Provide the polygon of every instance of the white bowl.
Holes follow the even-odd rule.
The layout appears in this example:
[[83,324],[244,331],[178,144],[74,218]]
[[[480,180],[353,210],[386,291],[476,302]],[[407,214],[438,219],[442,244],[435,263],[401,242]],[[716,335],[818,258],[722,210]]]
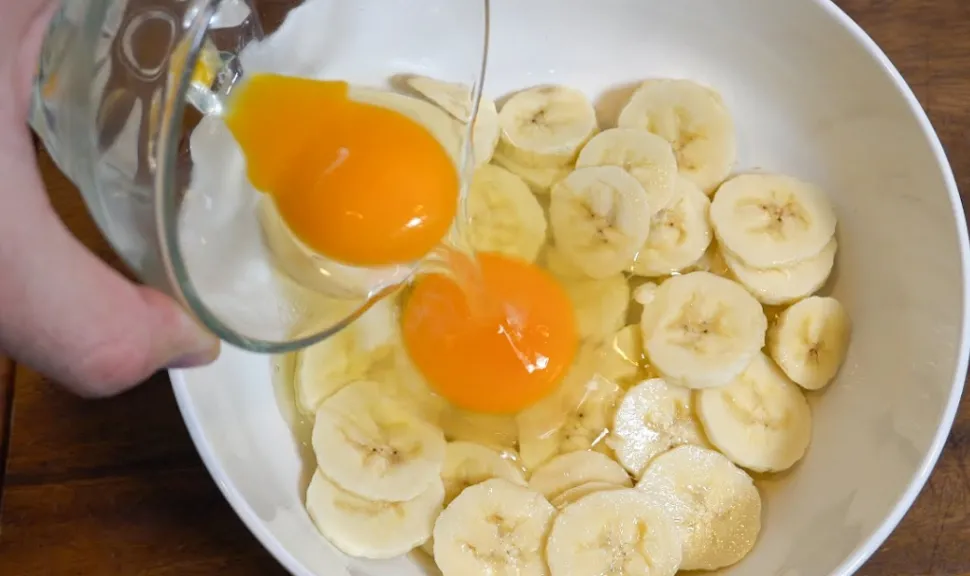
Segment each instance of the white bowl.
[[[495,96],[530,85],[553,82],[580,87],[596,97],[650,76],[682,76],[708,83],[722,93],[738,124],[740,169],[761,168],[784,172],[818,183],[830,192],[840,218],[840,249],[834,293],[849,310],[855,327],[849,355],[837,381],[814,404],[814,437],[807,457],[792,473],[762,483],[765,492],[764,529],[757,547],[742,563],[724,572],[733,575],[814,576],[853,573],[891,532],[921,489],[938,457],[955,415],[967,367],[968,238],[962,207],[948,162],[927,118],[902,78],[872,40],[833,4],[824,0],[492,0],[492,29],[486,93]],[[217,363],[203,369],[172,372],[174,388],[187,425],[203,459],[230,504],[267,549],[294,575],[369,576],[425,574],[422,568],[406,560],[367,562],[346,558],[319,536],[302,506],[300,453],[274,399],[270,359],[226,348]],[[413,71],[446,73],[456,63],[420,59],[451,34],[459,33],[440,21],[442,35],[408,36],[411,50],[400,42],[413,21],[439,17],[430,7],[456,0],[361,0],[348,22],[321,22],[321,35],[332,25],[360,36],[369,53],[335,54],[341,65],[353,66],[353,57],[387,63],[386,74]]]

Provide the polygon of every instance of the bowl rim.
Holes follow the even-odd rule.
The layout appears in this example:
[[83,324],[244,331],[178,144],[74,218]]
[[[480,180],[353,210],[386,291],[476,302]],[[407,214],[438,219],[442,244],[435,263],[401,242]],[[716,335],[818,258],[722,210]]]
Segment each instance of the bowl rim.
[[[831,0],[811,0],[846,29],[880,66],[906,101],[910,112],[916,119],[941,171],[950,201],[959,241],[963,283],[962,316],[957,364],[946,407],[929,449],[899,500],[873,533],[850,553],[832,572],[832,576],[848,576],[855,573],[883,544],[912,506],[928,480],[938,461],[952,428],[961,399],[967,374],[970,349],[966,344],[970,339],[970,247],[966,218],[956,179],[942,143],[926,112],[901,74],[878,44],[847,14]],[[236,486],[219,464],[208,440],[201,428],[195,408],[188,393],[185,370],[168,370],[178,407],[190,436],[206,468],[225,499],[244,524],[266,550],[288,571],[295,576],[316,576],[283,547],[262,523],[252,507],[247,504]]]

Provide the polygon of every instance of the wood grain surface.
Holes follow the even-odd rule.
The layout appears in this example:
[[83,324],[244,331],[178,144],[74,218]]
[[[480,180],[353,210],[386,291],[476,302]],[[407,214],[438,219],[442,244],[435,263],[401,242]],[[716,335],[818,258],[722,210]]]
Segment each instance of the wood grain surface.
[[[113,575],[254,575],[269,576],[285,574],[241,524],[219,493],[194,450],[180,418],[165,375],[159,375],[122,397],[97,402],[77,400],[23,365],[14,367],[0,355],[0,493],[0,574],[14,576]],[[970,191],[970,3],[965,0],[843,0],[838,2],[884,49],[913,88],[941,136],[962,189]],[[882,548],[858,573],[872,576],[927,575],[953,576],[970,574],[970,412],[970,399],[965,399],[937,469],[911,511]],[[96,253],[117,266],[117,261],[86,213],[76,192],[42,152],[38,160],[56,209],[79,238]]]

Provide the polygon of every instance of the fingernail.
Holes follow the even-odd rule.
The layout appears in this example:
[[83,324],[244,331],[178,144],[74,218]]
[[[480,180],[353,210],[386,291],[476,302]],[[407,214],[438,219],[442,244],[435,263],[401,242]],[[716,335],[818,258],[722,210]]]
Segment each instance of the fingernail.
[[177,358],[169,364],[168,369],[179,369],[192,368],[207,365],[214,361],[218,356],[218,346],[214,354],[208,351],[199,353],[187,354]]
[[179,348],[180,352],[167,366],[171,369],[178,369],[196,367],[211,363],[218,357],[220,350],[220,342],[218,338],[207,330],[187,314],[182,313],[182,328],[179,339]]

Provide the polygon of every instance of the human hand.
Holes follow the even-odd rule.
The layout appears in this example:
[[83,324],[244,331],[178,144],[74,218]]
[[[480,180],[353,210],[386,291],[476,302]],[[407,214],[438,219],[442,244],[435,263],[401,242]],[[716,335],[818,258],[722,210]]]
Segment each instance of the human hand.
[[0,139],[0,334],[0,350],[41,372],[82,396],[98,397],[116,394],[142,381],[160,368],[189,367],[211,362],[218,354],[219,340],[199,327],[171,298],[149,288],[133,284],[87,251],[70,233],[54,213],[44,192],[27,123],[30,88],[47,22],[58,2],[49,0],[0,0]]

